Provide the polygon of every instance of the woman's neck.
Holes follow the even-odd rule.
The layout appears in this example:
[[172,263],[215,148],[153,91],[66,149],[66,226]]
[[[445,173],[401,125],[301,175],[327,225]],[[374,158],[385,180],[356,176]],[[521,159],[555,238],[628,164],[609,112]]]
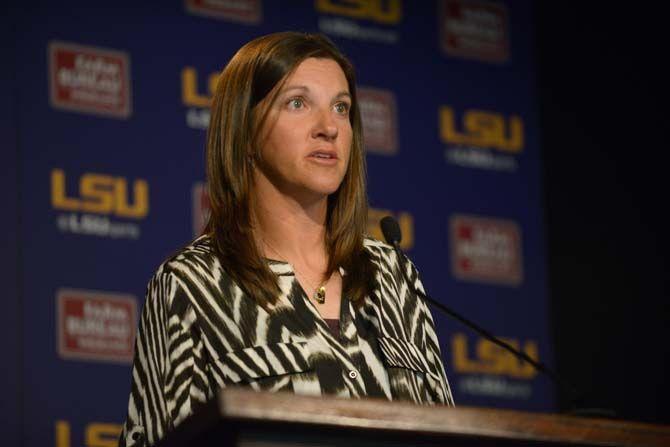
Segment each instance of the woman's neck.
[[294,195],[288,195],[280,191],[264,179],[255,184],[255,196],[253,209],[255,237],[266,257],[271,258],[281,257],[286,261],[303,265],[316,270],[324,271],[327,267],[328,259],[325,243],[327,207],[327,196],[319,197],[306,197],[298,198]]

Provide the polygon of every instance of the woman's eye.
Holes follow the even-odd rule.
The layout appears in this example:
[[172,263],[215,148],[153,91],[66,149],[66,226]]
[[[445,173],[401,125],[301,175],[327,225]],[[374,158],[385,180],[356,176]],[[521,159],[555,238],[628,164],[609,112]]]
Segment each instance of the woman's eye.
[[290,99],[288,104],[290,108],[294,109],[298,109],[302,107],[304,104],[303,100],[300,98],[294,98]]
[[341,103],[337,103],[335,106],[336,112],[340,114],[347,114],[349,110],[349,104],[342,102]]

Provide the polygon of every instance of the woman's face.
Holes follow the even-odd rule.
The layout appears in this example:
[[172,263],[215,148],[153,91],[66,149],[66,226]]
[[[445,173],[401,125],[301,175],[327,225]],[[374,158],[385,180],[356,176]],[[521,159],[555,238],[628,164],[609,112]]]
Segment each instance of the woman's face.
[[329,195],[337,190],[343,179],[347,169],[352,142],[352,129],[349,118],[351,99],[346,78],[338,63],[331,59],[309,58],[302,62],[286,80],[275,102],[271,107],[261,134],[261,157],[258,174],[264,175],[280,192],[302,198]]

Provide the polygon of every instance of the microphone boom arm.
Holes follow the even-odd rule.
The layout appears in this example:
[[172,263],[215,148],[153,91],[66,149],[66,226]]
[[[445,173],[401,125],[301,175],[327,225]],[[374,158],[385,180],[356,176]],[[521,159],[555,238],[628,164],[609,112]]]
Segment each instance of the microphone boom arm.
[[[580,395],[574,387],[562,381],[554,371],[542,363],[533,359],[525,353],[515,348],[508,343],[498,338],[480,326],[451,309],[445,305],[414,287],[409,279],[405,268],[400,264],[400,269],[404,278],[407,283],[409,288],[426,301],[436,307],[441,311],[455,319],[484,337],[488,340],[501,347],[514,355],[518,358],[530,364],[540,372],[546,374],[557,386],[565,391],[569,395],[572,402],[575,403],[580,400]],[[380,222],[384,236],[387,242],[393,246],[400,262],[404,258],[406,263],[409,261],[399,245],[402,236],[398,224],[392,216],[385,216]]]

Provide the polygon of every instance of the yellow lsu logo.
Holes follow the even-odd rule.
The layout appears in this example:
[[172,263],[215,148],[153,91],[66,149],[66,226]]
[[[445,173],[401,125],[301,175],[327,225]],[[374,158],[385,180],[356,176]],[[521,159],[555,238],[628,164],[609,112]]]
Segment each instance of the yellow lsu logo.
[[[453,356],[452,361],[453,366],[458,373],[470,374],[475,373],[499,375],[506,375],[512,378],[521,379],[530,379],[536,376],[537,372],[532,365],[519,359],[501,347],[481,337],[477,342],[471,359],[467,336],[459,332],[452,337],[451,344]],[[523,352],[535,361],[539,360],[538,347],[536,341],[528,340],[523,345]],[[507,338],[501,339],[517,349],[521,349],[518,340]]]
[[501,114],[493,112],[474,109],[465,110],[462,119],[462,131],[458,131],[458,126],[453,109],[447,106],[442,106],[439,111],[440,136],[442,141],[447,143],[497,149],[505,152],[516,153],[520,152],[524,146],[524,128],[522,119],[518,116],[514,115],[507,119]]
[[402,0],[350,0],[346,1],[328,0],[316,0],[316,7],[317,11],[324,13],[347,16],[357,19],[366,19],[389,25],[398,24],[402,19]]
[[208,87],[207,93],[203,94],[199,92],[198,81],[198,75],[197,70],[193,67],[187,66],[182,69],[181,73],[182,97],[182,101],[184,105],[192,107],[209,107],[211,103],[211,100],[216,90],[217,83],[219,78],[219,72],[214,72],[208,76],[207,89]]
[[[84,445],[87,447],[116,447],[118,444],[118,440],[123,426],[116,424],[92,422],[86,425],[84,429]],[[55,424],[55,447],[71,447],[71,428],[69,422],[58,420]]]
[[388,215],[393,215],[398,221],[402,234],[402,238],[400,245],[403,250],[408,250],[412,248],[414,244],[414,224],[412,214],[405,212],[393,213],[389,210],[370,208],[368,212],[368,222],[367,231],[369,235],[378,240],[385,241],[379,222],[384,217]]
[[120,217],[138,219],[146,217],[149,211],[149,200],[148,183],[144,180],[138,179],[133,182],[133,203],[128,202],[128,183],[125,178],[93,173],[84,173],[79,180],[79,197],[68,197],[66,190],[66,176],[64,171],[60,169],[53,169],[51,173],[51,202],[53,207],[60,210],[85,212],[103,214],[112,214]]

